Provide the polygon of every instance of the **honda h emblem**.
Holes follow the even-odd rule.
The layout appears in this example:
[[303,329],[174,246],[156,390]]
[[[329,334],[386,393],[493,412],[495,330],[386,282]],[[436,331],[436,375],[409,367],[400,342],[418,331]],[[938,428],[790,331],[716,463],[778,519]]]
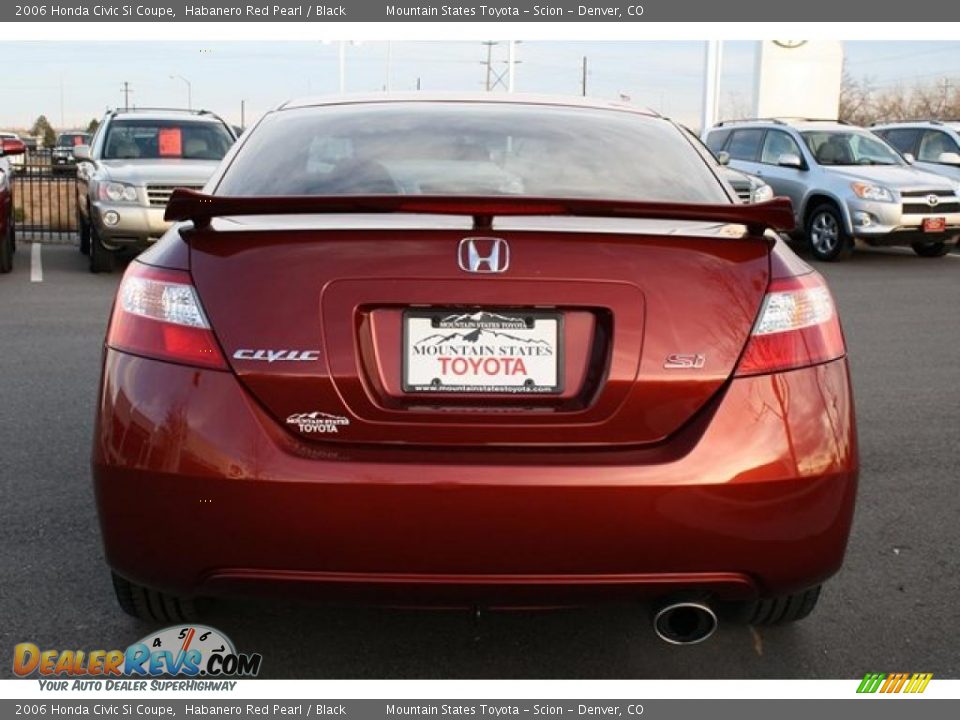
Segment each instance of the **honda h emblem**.
[[458,254],[459,267],[466,272],[479,273],[503,273],[509,268],[509,247],[506,241],[500,238],[484,237],[463,238],[459,243]]

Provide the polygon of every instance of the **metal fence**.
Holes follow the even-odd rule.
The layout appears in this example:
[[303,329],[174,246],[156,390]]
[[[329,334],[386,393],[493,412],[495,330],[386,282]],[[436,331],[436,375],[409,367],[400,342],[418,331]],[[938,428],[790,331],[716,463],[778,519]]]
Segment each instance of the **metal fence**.
[[11,185],[15,227],[18,237],[28,240],[51,240],[65,242],[73,242],[77,229],[77,215],[76,211],[77,189],[76,168],[72,165],[54,169],[49,150],[35,150],[11,163],[13,174]]

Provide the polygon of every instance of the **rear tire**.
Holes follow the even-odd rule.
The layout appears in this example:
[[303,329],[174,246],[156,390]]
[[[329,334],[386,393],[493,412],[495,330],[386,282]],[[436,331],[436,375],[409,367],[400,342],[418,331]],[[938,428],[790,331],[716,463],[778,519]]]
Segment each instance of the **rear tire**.
[[738,615],[750,625],[772,625],[792,623],[804,619],[813,611],[817,604],[823,587],[819,585],[798,593],[770,598],[762,598],[740,606]]
[[949,253],[952,246],[944,242],[935,242],[929,243],[915,242],[911,244],[914,251],[918,256],[930,258],[942,257]]
[[89,257],[90,271],[95,274],[102,273],[113,273],[115,262],[115,253],[104,247],[97,234],[94,228],[90,226],[90,246]]
[[852,254],[854,245],[853,240],[847,232],[839,209],[831,203],[823,203],[812,210],[807,219],[805,230],[808,244],[812,253],[817,260],[832,262],[849,258]]
[[12,222],[8,224],[7,230],[0,239],[0,273],[4,274],[11,272],[13,264],[14,240]]
[[118,603],[123,611],[129,615],[144,621],[169,623],[192,622],[198,619],[196,607],[192,599],[178,597],[139,585],[111,572],[114,590]]

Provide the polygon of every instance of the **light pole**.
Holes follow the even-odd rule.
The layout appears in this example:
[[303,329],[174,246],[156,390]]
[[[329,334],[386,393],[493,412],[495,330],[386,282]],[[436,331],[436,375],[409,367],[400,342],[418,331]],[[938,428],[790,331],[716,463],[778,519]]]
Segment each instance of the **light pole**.
[[192,110],[192,85],[190,81],[186,78],[181,75],[176,74],[174,75],[170,75],[170,79],[178,79],[182,81],[186,84],[187,88],[188,104],[188,110]]

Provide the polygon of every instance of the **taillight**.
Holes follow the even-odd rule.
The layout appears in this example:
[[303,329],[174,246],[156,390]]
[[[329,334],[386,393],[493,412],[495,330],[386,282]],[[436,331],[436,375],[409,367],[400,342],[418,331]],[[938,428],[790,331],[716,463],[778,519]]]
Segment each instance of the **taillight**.
[[737,376],[764,374],[814,365],[841,357],[845,354],[845,344],[838,316],[829,290],[819,274],[814,272],[800,276],[773,280],[768,289],[758,318],[736,371]]
[[119,289],[106,342],[109,347],[134,354],[190,365],[221,369],[226,369],[226,364],[205,316],[188,272],[155,268],[133,261],[126,272]]

